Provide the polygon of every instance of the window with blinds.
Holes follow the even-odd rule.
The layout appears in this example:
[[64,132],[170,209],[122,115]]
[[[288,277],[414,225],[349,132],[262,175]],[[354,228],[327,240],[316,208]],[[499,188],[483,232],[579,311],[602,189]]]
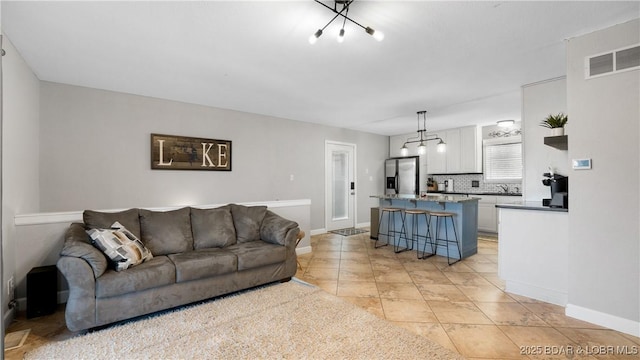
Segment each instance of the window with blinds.
[[522,145],[520,137],[485,140],[484,145],[484,181],[509,181],[522,179],[522,169],[523,165],[522,158]]

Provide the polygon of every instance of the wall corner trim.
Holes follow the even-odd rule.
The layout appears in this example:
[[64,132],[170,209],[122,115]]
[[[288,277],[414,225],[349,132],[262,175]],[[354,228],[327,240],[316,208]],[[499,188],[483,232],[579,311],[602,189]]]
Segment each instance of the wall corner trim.
[[640,337],[640,321],[635,321],[583,307],[571,304],[567,304],[565,311],[566,315],[577,319],[601,326],[625,333],[636,337]]

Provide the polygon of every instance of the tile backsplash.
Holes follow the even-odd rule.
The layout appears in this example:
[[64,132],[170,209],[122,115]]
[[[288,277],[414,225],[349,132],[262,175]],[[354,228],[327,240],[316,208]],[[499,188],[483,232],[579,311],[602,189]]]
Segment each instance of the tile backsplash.
[[[485,182],[483,174],[462,174],[458,175],[453,174],[449,175],[434,175],[430,176],[438,183],[442,183],[447,179],[454,179],[454,192],[482,193],[485,192],[504,192],[500,185],[507,185],[510,192],[516,193],[521,193],[522,189],[521,185],[521,181],[513,182],[489,183]],[[480,187],[472,187],[472,181],[478,181]],[[443,189],[439,189],[439,191],[443,191]]]

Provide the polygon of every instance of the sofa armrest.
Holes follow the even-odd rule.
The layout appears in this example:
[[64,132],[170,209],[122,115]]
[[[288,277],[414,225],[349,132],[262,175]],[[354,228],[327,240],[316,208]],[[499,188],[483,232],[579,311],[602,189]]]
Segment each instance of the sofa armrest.
[[267,211],[260,228],[260,236],[262,240],[271,243],[288,247],[293,246],[295,249],[296,236],[299,231],[297,222],[292,221],[284,218],[270,211]]
[[69,296],[67,302],[65,313],[65,318],[67,326],[71,331],[75,331],[87,329],[96,326],[96,308],[95,285],[95,280],[91,266],[84,260],[78,257],[68,256],[61,256],[57,262],[57,267],[64,276],[68,283],[69,287]]
[[107,260],[103,253],[98,249],[91,245],[89,236],[86,232],[83,224],[79,223],[72,223],[65,233],[65,241],[62,249],[60,255],[64,256],[80,258],[88,263],[92,270],[94,279],[100,276],[106,271],[108,264]]

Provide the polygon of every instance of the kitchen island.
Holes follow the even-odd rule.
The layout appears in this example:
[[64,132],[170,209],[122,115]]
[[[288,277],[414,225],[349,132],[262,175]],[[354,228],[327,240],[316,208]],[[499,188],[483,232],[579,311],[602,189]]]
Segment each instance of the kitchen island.
[[[430,211],[444,211],[454,213],[454,221],[461,253],[463,259],[477,253],[478,198],[461,195],[430,194],[425,196],[403,195],[372,195],[371,198],[378,198],[380,208],[385,207],[395,207],[403,209],[422,209]],[[458,258],[458,253],[454,245],[450,245],[449,252],[452,258]],[[426,234],[426,226],[423,219],[419,223],[419,234]],[[437,249],[436,254],[443,256],[447,256],[447,248],[442,246]],[[453,238],[453,230],[450,222],[447,220],[447,230],[451,238]],[[398,216],[395,225],[398,232],[402,227],[402,221]],[[379,225],[383,230],[387,228],[387,220],[385,216]],[[407,220],[406,228],[410,239],[411,224],[411,220]],[[397,244],[404,245],[404,239],[401,243],[398,235],[396,235],[395,240]],[[422,249],[425,241],[421,240],[418,243],[419,248]],[[444,227],[441,227],[440,237],[444,237]],[[431,233],[435,232],[435,224],[432,224]]]

